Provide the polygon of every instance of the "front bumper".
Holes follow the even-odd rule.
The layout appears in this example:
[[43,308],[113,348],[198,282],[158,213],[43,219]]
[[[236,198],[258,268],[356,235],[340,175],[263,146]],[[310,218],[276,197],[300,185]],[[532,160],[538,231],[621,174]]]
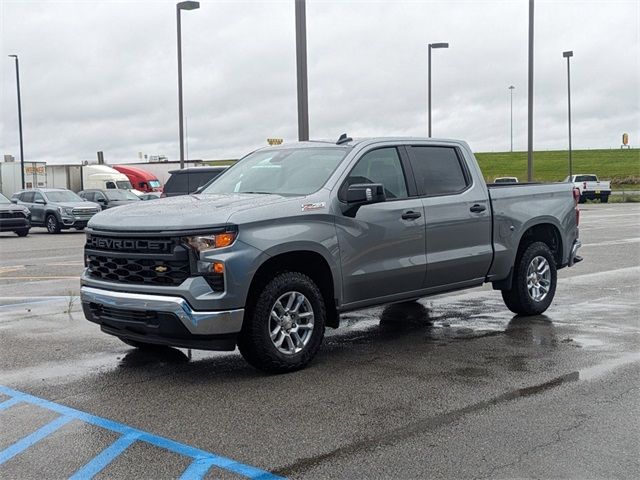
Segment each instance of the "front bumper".
[[62,215],[61,217],[62,223],[64,227],[86,227],[91,217],[92,216],[72,216]]
[[27,229],[31,227],[30,222],[28,218],[24,217],[25,218],[12,218],[0,219],[0,231],[12,231],[16,230]]
[[179,297],[114,291],[81,286],[81,300],[84,312],[88,320],[100,324],[103,330],[108,333],[145,342],[199,348],[223,349],[215,341],[227,337],[234,339],[241,329],[245,309],[217,311],[202,311],[194,310],[185,299]]

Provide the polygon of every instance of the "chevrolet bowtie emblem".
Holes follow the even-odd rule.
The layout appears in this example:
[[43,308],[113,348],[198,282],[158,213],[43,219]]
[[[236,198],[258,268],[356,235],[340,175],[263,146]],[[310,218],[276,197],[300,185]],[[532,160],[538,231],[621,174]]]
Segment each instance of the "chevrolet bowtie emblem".
[[165,266],[161,265],[157,266],[156,266],[154,270],[159,273],[163,273],[167,271],[169,269]]

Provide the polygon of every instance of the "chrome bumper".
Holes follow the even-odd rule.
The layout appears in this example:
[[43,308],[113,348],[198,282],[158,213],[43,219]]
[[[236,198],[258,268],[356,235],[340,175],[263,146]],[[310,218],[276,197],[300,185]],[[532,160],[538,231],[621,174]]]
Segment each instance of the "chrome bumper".
[[191,333],[197,335],[211,335],[237,333],[241,330],[244,313],[244,309],[240,309],[224,311],[194,311],[184,299],[179,297],[120,292],[84,286],[81,289],[81,302],[86,303],[94,303],[124,310],[150,311],[163,312],[174,314]]
[[583,260],[582,256],[577,255],[578,249],[581,248],[582,244],[580,240],[575,240],[571,250],[569,259],[568,266],[571,267],[576,263],[577,263]]

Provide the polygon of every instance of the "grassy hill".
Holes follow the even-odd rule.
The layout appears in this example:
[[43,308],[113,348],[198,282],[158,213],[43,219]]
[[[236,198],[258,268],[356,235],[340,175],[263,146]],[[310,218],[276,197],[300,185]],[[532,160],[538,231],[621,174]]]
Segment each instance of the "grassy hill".
[[[600,178],[604,180],[611,180],[614,186],[623,186],[628,187],[640,184],[640,149],[611,149],[609,150],[578,150],[572,152],[574,173],[596,174]],[[517,176],[522,182],[527,180],[527,152],[499,152],[495,153],[475,153],[486,180],[492,182],[494,178],[504,176]],[[561,181],[568,175],[568,151],[539,151],[534,153],[534,179],[538,181]]]

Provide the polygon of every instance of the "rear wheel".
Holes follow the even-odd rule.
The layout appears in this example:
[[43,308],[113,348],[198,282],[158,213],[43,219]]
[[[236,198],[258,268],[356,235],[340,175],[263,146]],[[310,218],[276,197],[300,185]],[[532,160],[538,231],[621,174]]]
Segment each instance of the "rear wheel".
[[60,224],[55,215],[50,214],[46,217],[46,221],[45,224],[48,232],[53,234],[61,232],[60,231]]
[[601,203],[608,203],[608,199],[609,197],[608,195],[604,195],[600,197]]
[[16,230],[15,233],[20,237],[25,237],[27,236],[29,232],[29,228],[25,228],[25,229]]
[[555,295],[557,276],[556,264],[551,251],[545,242],[535,242],[528,246],[516,259],[511,289],[502,291],[502,297],[507,307],[514,313],[524,315],[538,315],[547,310]]
[[318,286],[306,275],[296,272],[285,272],[278,275],[270,281],[258,292],[256,301],[246,312],[243,329],[237,342],[241,353],[248,363],[257,368],[270,373],[284,373],[300,369],[307,365],[316,354],[322,342],[325,330],[326,310],[324,300]]
[[83,226],[78,226],[73,228],[77,229],[76,230],[80,231],[84,230],[85,227]]

